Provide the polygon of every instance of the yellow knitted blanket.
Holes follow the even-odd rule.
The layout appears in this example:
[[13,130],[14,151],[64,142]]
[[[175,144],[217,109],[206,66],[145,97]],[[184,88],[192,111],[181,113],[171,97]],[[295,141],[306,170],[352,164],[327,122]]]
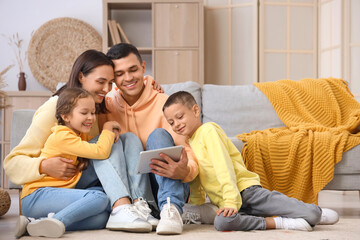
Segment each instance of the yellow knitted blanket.
[[286,127],[269,129],[241,134],[236,136],[245,143],[242,153],[248,169],[259,174],[263,187],[271,190],[275,190],[308,203],[317,203],[318,193],[333,177],[335,164],[341,161],[343,153],[360,143],[360,135],[358,127],[360,123],[360,105],[354,98],[348,88],[348,84],[343,80],[330,78],[328,79],[304,79],[299,81],[281,80],[274,82],[258,83],[254,84],[265,94],[272,104],[276,112]]

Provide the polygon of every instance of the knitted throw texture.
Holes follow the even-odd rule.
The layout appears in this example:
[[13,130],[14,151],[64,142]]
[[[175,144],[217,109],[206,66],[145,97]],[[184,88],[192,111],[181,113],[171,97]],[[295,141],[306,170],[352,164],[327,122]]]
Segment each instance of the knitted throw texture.
[[299,81],[283,80],[255,84],[267,97],[273,106],[277,114],[286,127],[268,129],[260,131],[254,131],[237,135],[245,144],[242,151],[243,158],[248,169],[259,174],[262,186],[270,190],[275,190],[308,203],[317,203],[319,191],[333,179],[335,164],[341,161],[342,154],[360,143],[360,135],[358,127],[360,122],[360,105],[354,98],[345,81],[341,79],[327,78],[329,79],[303,79]]

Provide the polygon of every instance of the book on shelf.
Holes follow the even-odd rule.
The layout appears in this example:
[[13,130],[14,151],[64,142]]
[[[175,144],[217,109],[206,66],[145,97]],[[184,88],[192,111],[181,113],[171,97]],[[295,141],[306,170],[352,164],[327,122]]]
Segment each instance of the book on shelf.
[[119,30],[121,35],[126,43],[130,43],[130,42],[123,29],[119,23],[116,23],[116,25],[118,29]]
[[114,20],[108,20],[108,25],[111,37],[113,44],[114,45],[122,42],[122,38],[126,43],[130,43],[130,42],[123,29],[119,23]]
[[114,32],[116,44],[121,43],[121,39],[120,34],[118,30],[116,24],[117,26],[117,22],[115,20],[111,20],[112,26],[112,27],[114,30]]
[[108,25],[111,37],[113,44],[114,45],[122,42],[121,41],[121,40],[119,32],[116,25],[116,21],[114,20],[108,20]]
[[108,20],[108,26],[110,34],[111,39],[114,46],[116,43],[114,29],[113,29],[111,20]]

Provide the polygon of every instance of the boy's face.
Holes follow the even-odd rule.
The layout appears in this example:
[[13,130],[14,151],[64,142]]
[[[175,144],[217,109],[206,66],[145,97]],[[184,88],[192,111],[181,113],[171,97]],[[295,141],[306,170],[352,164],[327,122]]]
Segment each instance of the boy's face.
[[71,129],[76,133],[78,134],[83,133],[89,133],[93,124],[94,123],[96,119],[95,112],[95,102],[93,97],[90,96],[86,98],[82,98],[78,99],[76,104],[70,114],[64,115],[61,116],[65,122],[65,125]]
[[135,54],[131,53],[128,56],[118,59],[113,60],[115,67],[114,72],[115,70],[115,82],[116,86],[120,89],[124,98],[128,103],[130,105],[134,104],[140,97],[144,88],[144,82],[145,62],[140,63],[138,59]]
[[196,104],[190,109],[186,106],[180,103],[175,103],[164,109],[164,115],[167,121],[170,125],[175,133],[179,134],[184,136],[191,137],[197,129],[201,126],[201,122],[199,117],[200,113],[200,107]]

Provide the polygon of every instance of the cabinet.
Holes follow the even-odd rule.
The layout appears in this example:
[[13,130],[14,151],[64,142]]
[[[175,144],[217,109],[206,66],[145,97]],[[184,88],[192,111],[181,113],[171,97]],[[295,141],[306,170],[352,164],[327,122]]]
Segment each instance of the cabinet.
[[145,73],[153,76],[160,84],[166,84],[189,81],[194,81],[200,84],[204,84],[204,12],[202,0],[130,0],[126,1],[118,0],[103,0],[103,51],[106,53],[113,44],[108,26],[108,20],[114,20],[120,24],[130,42],[138,48],[141,55],[146,64],[146,69]]
[[46,92],[16,91],[10,91],[6,93],[8,97],[5,101],[8,107],[0,110],[1,116],[1,121],[0,125],[1,137],[0,141],[1,145],[1,188],[8,188],[8,181],[3,169],[3,161],[5,157],[6,157],[10,150],[10,140],[12,116],[13,111],[17,109],[36,109],[42,105],[53,93],[51,92]]

